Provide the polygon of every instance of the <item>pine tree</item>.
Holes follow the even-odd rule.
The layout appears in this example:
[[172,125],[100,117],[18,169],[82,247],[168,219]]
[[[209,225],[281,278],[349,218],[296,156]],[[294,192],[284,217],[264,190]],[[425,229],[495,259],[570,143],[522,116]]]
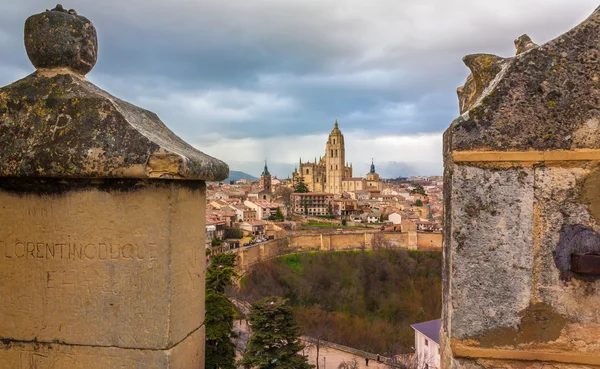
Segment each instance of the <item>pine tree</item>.
[[309,188],[305,184],[303,176],[299,175],[297,179],[294,188],[294,192],[299,193],[305,193],[309,192]]
[[297,353],[305,347],[299,340],[299,328],[296,324],[292,314],[292,309],[285,300],[279,297],[268,297],[253,304],[249,315],[249,319],[252,330],[252,334],[246,350],[240,363],[246,369],[254,368],[265,369],[309,369],[314,367],[307,363],[307,358]]
[[236,254],[215,254],[206,272],[205,323],[206,330],[205,369],[235,369],[235,346],[231,339],[234,335],[233,330],[233,322],[235,310],[233,303],[226,297],[224,293],[227,286],[231,285],[232,279],[235,275],[234,267]]
[[427,193],[425,191],[423,186],[419,184],[414,184],[414,188],[410,191],[410,194],[417,194],[421,195],[425,197],[427,196]]
[[280,208],[278,207],[276,210],[275,214],[271,215],[269,218],[269,220],[276,221],[283,221],[284,219],[283,213],[282,212]]

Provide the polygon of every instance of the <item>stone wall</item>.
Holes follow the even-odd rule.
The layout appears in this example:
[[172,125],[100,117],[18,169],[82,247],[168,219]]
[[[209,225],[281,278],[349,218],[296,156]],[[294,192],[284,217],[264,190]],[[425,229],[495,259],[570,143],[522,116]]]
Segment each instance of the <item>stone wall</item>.
[[[424,235],[425,241],[420,242],[426,246],[422,248],[417,246],[416,241],[413,245],[409,243],[410,233],[369,233],[333,234],[321,234],[294,236],[275,240],[235,250],[238,254],[237,269],[244,270],[258,262],[272,258],[279,255],[294,252],[327,251],[356,250],[360,249],[364,246],[368,249],[372,249],[374,244],[382,246],[386,245],[398,248],[431,251],[441,251],[441,235],[436,236],[431,234],[413,232],[415,241]],[[439,240],[437,247],[431,248],[431,239]]]
[[418,232],[417,237],[417,244],[418,248],[423,250],[427,249],[436,250],[440,250],[442,243],[442,234],[438,233]]
[[510,58],[481,54],[465,56],[464,61],[472,71],[464,87],[458,89],[462,115],[454,121],[444,136],[445,202],[443,300],[441,343],[443,368],[573,368],[579,365],[600,365],[600,196],[600,120],[598,79],[600,70],[598,45],[600,41],[600,11],[596,10],[585,22],[558,38],[540,46],[533,44],[526,35],[515,40],[518,55]]
[[322,241],[322,235],[317,234],[313,235],[309,235],[292,237],[289,238],[289,247],[294,249],[311,250],[320,250],[322,246],[321,247]]

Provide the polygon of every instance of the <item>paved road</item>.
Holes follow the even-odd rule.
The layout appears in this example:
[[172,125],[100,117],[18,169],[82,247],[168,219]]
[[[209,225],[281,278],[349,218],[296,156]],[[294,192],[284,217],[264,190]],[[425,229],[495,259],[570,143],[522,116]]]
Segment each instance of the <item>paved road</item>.
[[[368,368],[365,364],[365,358],[343,351],[328,347],[322,346],[319,351],[319,359],[320,369],[337,369],[340,364],[344,361],[349,362],[355,359],[358,364],[358,368]],[[240,353],[244,351],[249,337],[249,329],[244,320],[240,321],[236,320],[234,323],[234,330],[240,337],[236,340],[236,352],[237,360],[241,358]],[[304,349],[304,354],[307,355],[311,364],[316,365],[316,348],[310,346]],[[382,364],[370,359],[368,369],[383,369],[388,367]],[[325,356],[325,365],[323,365],[324,361]]]
[[[358,368],[381,369],[388,368],[384,364],[378,363],[374,360],[369,360],[368,368],[365,364],[365,358],[357,356],[347,352],[328,347],[321,347],[319,351],[319,359],[320,369],[337,369],[340,364],[344,361],[348,362],[355,358],[358,364]],[[311,348],[309,349],[305,349],[305,354],[308,354],[309,359],[309,363],[315,365],[316,363],[316,348]],[[323,357],[325,357],[325,367],[324,363]]]

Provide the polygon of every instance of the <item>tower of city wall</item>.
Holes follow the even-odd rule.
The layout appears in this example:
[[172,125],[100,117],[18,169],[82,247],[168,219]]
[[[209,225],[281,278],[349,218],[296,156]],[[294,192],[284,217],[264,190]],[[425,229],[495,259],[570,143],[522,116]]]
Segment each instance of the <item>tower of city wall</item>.
[[563,35],[540,46],[536,45],[525,34],[516,40],[517,55],[509,58],[486,54],[467,55],[463,60],[472,72],[464,86],[458,89],[461,113],[444,134],[444,174],[445,208],[442,329],[441,338],[442,368],[540,368],[547,367],[570,368],[600,366],[600,109],[600,11],[596,10],[588,19]]
[[0,89],[0,318],[0,368],[82,368],[91,369],[118,368],[204,368],[205,180],[224,180],[229,175],[226,164],[195,149],[171,132],[155,114],[118,99],[90,83],[85,76],[95,65],[98,49],[96,31],[89,19],[58,6],[53,10],[30,16],[25,23],[25,44],[28,56],[37,70],[31,75]]

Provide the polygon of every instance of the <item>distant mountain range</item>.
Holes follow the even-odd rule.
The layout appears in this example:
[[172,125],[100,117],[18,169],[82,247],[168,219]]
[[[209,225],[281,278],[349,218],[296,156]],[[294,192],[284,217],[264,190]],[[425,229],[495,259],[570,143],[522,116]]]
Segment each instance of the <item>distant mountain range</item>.
[[256,180],[260,179],[245,172],[239,171],[230,170],[230,177],[223,181],[224,182],[237,181],[245,178],[251,180]]

